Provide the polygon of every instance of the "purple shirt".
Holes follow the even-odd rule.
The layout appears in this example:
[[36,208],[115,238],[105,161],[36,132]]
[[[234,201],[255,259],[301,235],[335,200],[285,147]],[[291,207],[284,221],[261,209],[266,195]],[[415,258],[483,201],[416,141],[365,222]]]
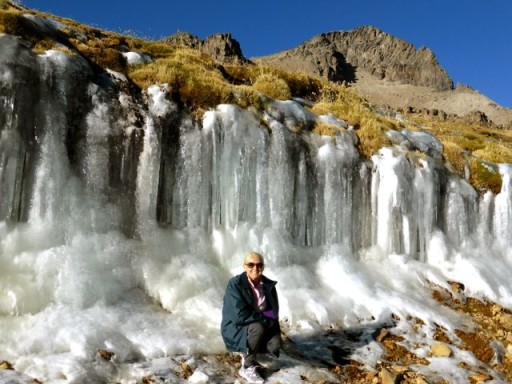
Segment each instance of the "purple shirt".
[[255,303],[256,303],[255,308],[260,312],[264,311],[266,307],[266,300],[263,288],[263,284],[261,280],[256,286],[251,280],[252,279],[248,279],[251,289]]

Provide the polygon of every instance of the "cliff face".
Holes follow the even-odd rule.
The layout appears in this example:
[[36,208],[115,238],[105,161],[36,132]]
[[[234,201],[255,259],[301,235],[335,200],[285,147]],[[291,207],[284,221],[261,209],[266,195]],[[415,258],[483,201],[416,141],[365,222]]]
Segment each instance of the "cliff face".
[[373,27],[363,27],[348,31],[340,31],[321,34],[315,37],[298,47],[272,55],[258,58],[257,61],[283,68],[290,68],[316,74],[329,80],[352,82],[356,80],[355,71],[362,69],[379,79],[385,79],[394,82],[398,81],[407,84],[430,87],[440,91],[453,89],[453,82],[438,62],[432,51],[426,48],[416,49],[413,45],[377,29]]

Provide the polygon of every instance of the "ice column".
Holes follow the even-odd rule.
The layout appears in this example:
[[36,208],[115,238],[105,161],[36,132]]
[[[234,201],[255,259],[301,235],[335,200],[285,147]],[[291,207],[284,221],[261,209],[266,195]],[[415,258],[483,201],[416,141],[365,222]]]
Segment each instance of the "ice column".
[[500,245],[509,249],[512,245],[512,165],[508,164],[499,164],[499,171],[502,177],[502,187],[500,192],[495,199],[495,205],[493,221],[494,233],[495,237]]

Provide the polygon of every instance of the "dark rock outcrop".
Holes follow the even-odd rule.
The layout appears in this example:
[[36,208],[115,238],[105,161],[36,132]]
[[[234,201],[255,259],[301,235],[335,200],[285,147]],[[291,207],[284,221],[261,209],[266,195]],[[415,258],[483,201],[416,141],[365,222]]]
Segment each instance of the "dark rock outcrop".
[[163,39],[162,42],[171,45],[185,46],[191,48],[200,48],[202,45],[202,41],[198,37],[187,32],[181,32],[181,31]]
[[243,55],[239,42],[232,37],[231,34],[220,34],[215,34],[206,38],[201,48],[203,52],[208,54],[215,58],[215,60],[221,63],[231,63],[244,64],[249,61]]
[[214,58],[218,62],[222,64],[226,63],[239,64],[246,64],[250,62],[243,55],[239,42],[228,33],[219,33],[209,36],[203,41],[196,36],[185,32],[179,32],[162,40],[165,44],[183,46],[191,48],[198,49]]
[[373,27],[367,26],[348,31],[339,31],[324,33],[315,37],[298,47],[272,55],[256,59],[271,66],[301,70],[318,75],[332,81],[344,81],[351,82],[355,80],[354,69],[362,69],[377,78],[414,85],[430,87],[440,91],[453,89],[453,82],[446,72],[439,64],[433,52],[426,48],[416,49],[413,45]]

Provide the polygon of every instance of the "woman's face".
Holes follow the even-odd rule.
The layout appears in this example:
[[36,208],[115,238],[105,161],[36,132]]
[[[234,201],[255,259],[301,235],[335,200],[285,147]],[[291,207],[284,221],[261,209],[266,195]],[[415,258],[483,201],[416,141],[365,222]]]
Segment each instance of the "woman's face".
[[259,282],[261,278],[263,271],[264,267],[263,262],[260,258],[254,255],[250,255],[245,261],[244,264],[244,269],[246,272],[249,278],[254,282]]

